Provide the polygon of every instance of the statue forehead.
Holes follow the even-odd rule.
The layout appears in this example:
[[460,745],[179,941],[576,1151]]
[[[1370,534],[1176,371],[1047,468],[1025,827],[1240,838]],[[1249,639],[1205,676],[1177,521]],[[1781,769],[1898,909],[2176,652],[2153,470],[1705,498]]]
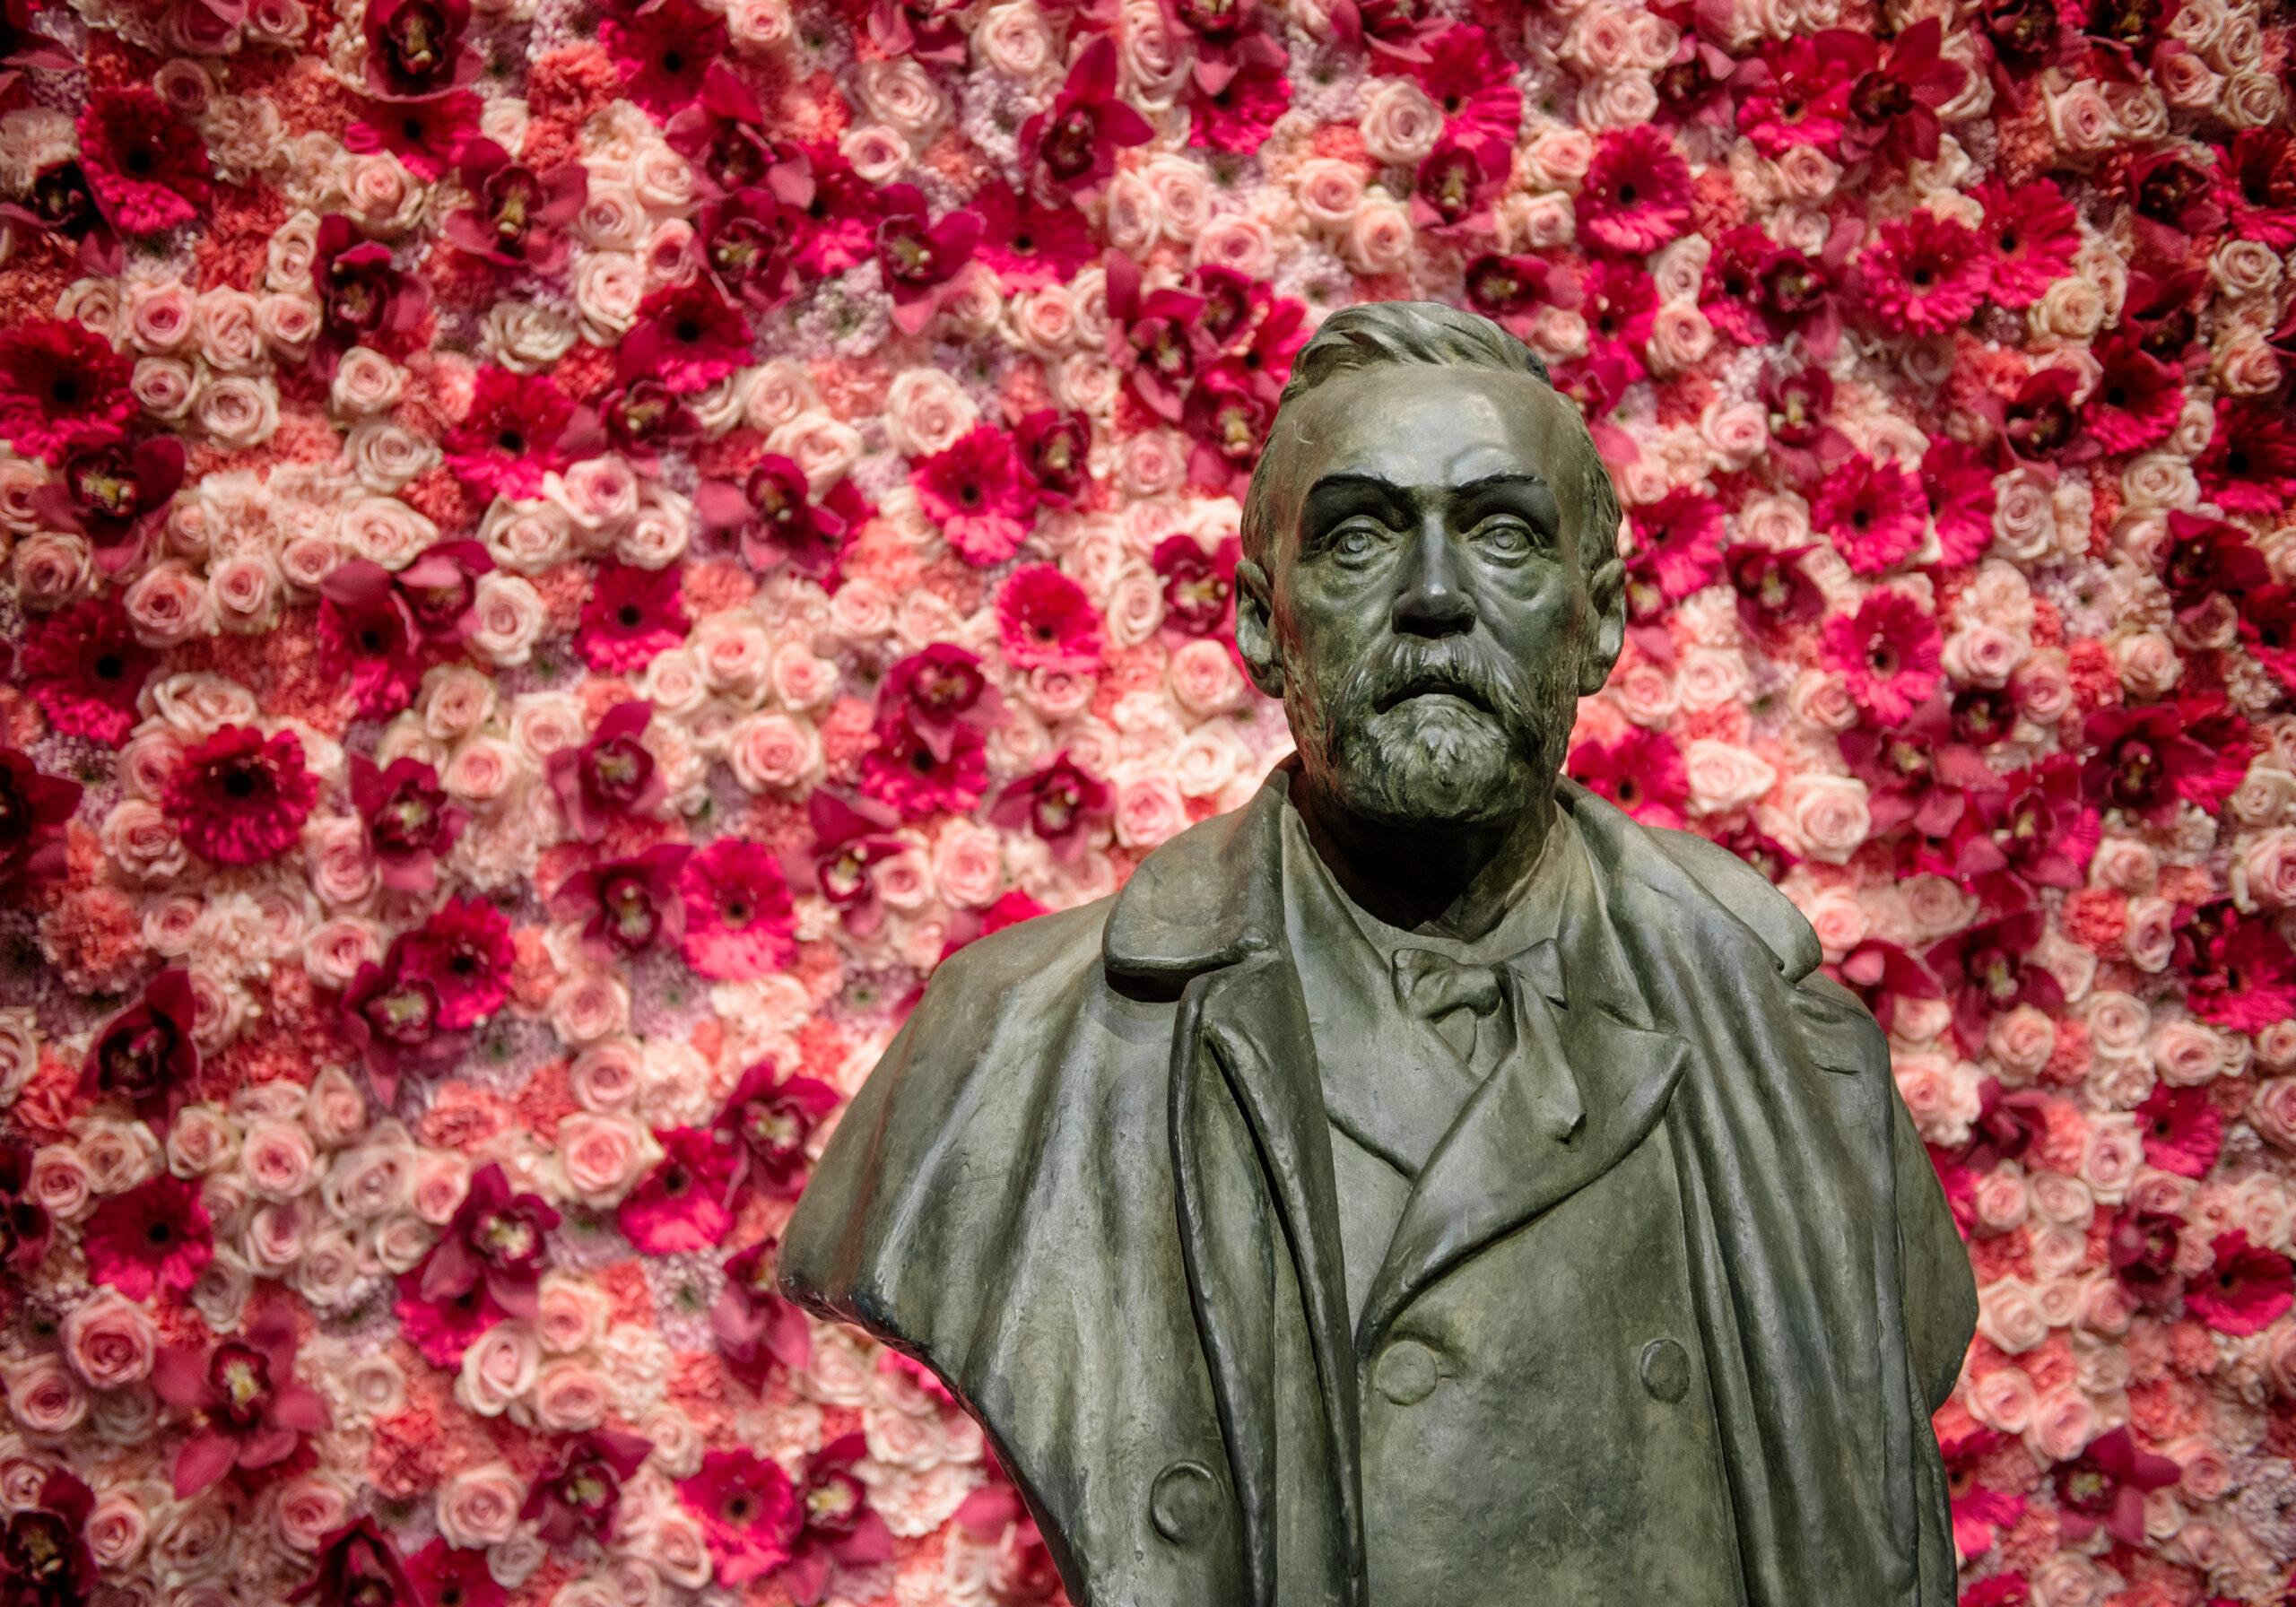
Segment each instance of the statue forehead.
[[1561,488],[1580,443],[1569,425],[1568,404],[1532,375],[1457,365],[1395,364],[1353,369],[1323,383],[1286,408],[1274,443],[1283,461],[1283,481],[1295,497],[1326,473],[1361,474],[1407,488],[1459,484],[1501,473],[1535,472]]

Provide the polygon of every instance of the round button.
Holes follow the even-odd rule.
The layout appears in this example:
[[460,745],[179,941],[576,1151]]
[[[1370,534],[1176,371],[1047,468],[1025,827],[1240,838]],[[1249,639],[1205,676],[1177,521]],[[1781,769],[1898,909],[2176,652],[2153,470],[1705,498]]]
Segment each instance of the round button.
[[1396,1405],[1408,1406],[1421,1402],[1433,1392],[1439,1376],[1434,1353],[1424,1344],[1405,1339],[1386,1348],[1375,1370],[1375,1385],[1385,1398]]
[[1191,1544],[1206,1537],[1215,1524],[1221,1498],[1217,1482],[1208,1468],[1195,1461],[1182,1461],[1167,1467],[1156,1479],[1152,1490],[1151,1510],[1155,1528],[1168,1540],[1178,1544]]
[[1657,1399],[1669,1403],[1680,1401],[1688,1391],[1691,1373],[1690,1360],[1685,1348],[1677,1341],[1666,1336],[1649,1342],[1641,1353],[1639,1374],[1647,1391]]

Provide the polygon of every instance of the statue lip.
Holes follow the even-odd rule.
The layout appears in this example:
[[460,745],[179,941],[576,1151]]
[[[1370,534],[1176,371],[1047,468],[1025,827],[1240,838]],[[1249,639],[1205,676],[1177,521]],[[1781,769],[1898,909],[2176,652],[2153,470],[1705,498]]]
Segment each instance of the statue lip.
[[1440,674],[1422,674],[1405,681],[1381,692],[1374,700],[1374,712],[1383,714],[1408,701],[1428,696],[1446,696],[1465,703],[1485,714],[1494,713],[1477,691],[1457,677]]

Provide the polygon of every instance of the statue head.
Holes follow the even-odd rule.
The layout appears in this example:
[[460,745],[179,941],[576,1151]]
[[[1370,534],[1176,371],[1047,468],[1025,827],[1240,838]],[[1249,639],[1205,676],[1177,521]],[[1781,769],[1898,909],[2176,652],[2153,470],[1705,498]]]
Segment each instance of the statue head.
[[1335,313],[1297,357],[1245,503],[1237,582],[1237,641],[1256,685],[1283,700],[1309,786],[1368,823],[1492,827],[1518,816],[1552,786],[1562,763],[1578,699],[1600,690],[1622,646],[1624,569],[1615,549],[1620,510],[1613,487],[1576,405],[1555,390],[1539,357],[1491,321],[1438,303],[1387,301]]

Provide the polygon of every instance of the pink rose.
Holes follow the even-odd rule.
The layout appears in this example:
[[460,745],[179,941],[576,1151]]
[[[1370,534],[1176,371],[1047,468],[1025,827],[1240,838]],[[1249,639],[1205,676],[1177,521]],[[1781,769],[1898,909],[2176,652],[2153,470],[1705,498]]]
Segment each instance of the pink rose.
[[603,1209],[616,1204],[660,1159],[660,1151],[648,1132],[623,1116],[578,1111],[561,1118],[556,1138],[556,1159],[570,1191],[586,1204]]
[[251,1125],[243,1140],[240,1159],[242,1170],[251,1190],[259,1197],[276,1202],[290,1201],[303,1193],[310,1185],[317,1157],[309,1135],[299,1124],[270,1120]]
[[2022,1434],[2031,1424],[2038,1396],[2031,1377],[2020,1368],[2004,1365],[1970,1382],[1965,1397],[1972,1415],[1980,1422],[2005,1434]]
[[2118,1203],[2143,1161],[2142,1140],[2133,1118],[2123,1116],[2093,1117],[2080,1174],[2099,1200],[2108,1204]]
[[1169,778],[1159,775],[1143,775],[1120,783],[1116,789],[1115,827],[1118,842],[1130,847],[1151,848],[1176,834],[1189,823],[1183,799]]
[[[525,1482],[508,1464],[497,1461],[454,1473],[438,1489],[436,1515],[439,1531],[451,1544],[467,1549],[481,1549],[507,1539],[515,1529],[526,1492]],[[490,1355],[509,1354],[516,1350],[517,1338],[532,1342],[523,1325],[511,1321],[490,1330],[487,1338],[513,1328],[521,1332],[508,1344],[492,1347]],[[464,1377],[467,1379],[472,1370],[466,1354]],[[525,1369],[529,1383],[534,1368],[529,1361]],[[471,1354],[487,1342],[483,1337]]]
[[1787,827],[1807,856],[1829,864],[1846,864],[1872,830],[1866,783],[1853,777],[1806,773],[1788,782],[1785,804]]
[[560,1356],[573,1354],[596,1342],[604,1331],[605,1314],[598,1294],[588,1286],[564,1274],[545,1274],[539,1291],[535,1331],[544,1351]]
[[90,1512],[82,1534],[99,1567],[116,1573],[132,1566],[143,1551],[150,1533],[150,1515],[132,1492],[113,1489],[100,1494]]
[[962,907],[979,908],[991,904],[1004,888],[1002,833],[961,819],[944,829],[935,844],[932,857],[932,878],[947,902]]
[[577,1433],[602,1426],[612,1405],[606,1381],[587,1360],[569,1358],[545,1363],[538,1373],[534,1390],[534,1411],[536,1427],[548,1433]]
[[[533,1386],[540,1361],[539,1343],[528,1324],[510,1319],[488,1329],[465,1353],[456,1390],[457,1398],[471,1411],[486,1417],[500,1416]],[[496,1488],[482,1480],[473,1495],[473,1527],[461,1532],[476,1533],[488,1525],[494,1508],[488,1492]],[[447,1513],[451,1496],[441,1494],[441,1528],[453,1538],[462,1524],[459,1516],[450,1528]],[[484,1544],[507,1535],[510,1519],[505,1518],[499,1533],[485,1533],[483,1538],[457,1543]],[[509,1511],[514,1517],[522,1490],[510,1498]]]
[[614,1037],[588,1046],[573,1060],[569,1079],[574,1097],[587,1110],[608,1111],[620,1109],[635,1099],[643,1083],[644,1067],[642,1050],[633,1040]]
[[2016,1073],[2027,1080],[2038,1073],[2054,1052],[2057,1038],[2056,1022],[2045,1012],[2031,1005],[2020,1005],[1991,1021],[1987,1033],[1987,1049],[2006,1071]]
[[1220,713],[1235,707],[1245,695],[1247,688],[1226,647],[1209,638],[1191,640],[1173,652],[1166,666],[1166,679],[1175,699],[1189,712],[1200,717]]
[[1839,886],[1822,890],[1801,909],[1830,958],[1838,958],[1866,938],[1869,924],[1864,908],[1853,890]]
[[2005,1353],[2015,1355],[2033,1349],[2046,1340],[2049,1327],[2031,1287],[2017,1280],[2005,1280],[1980,1289],[1978,1332]]
[[64,1351],[74,1372],[92,1388],[116,1389],[143,1381],[152,1371],[158,1339],[156,1326],[140,1305],[105,1287],[72,1308],[64,1318],[61,1333]]
[[765,712],[741,720],[731,732],[726,759],[736,780],[750,792],[796,788],[819,780],[822,773],[822,751],[820,737],[811,722],[798,716]]
[[89,1400],[77,1380],[66,1370],[60,1357],[42,1351],[12,1365],[0,1366],[0,1379],[4,1379],[9,1407],[17,1423],[29,1434],[53,1438],[68,1434],[86,1418]]
[[561,1040],[573,1045],[587,1044],[626,1029],[630,1013],[630,995],[620,978],[605,972],[592,972],[570,977],[553,995],[547,1012],[550,1023]]
[[2037,1401],[2029,1434],[2036,1453],[2049,1463],[2068,1461],[2080,1455],[2099,1429],[2093,1405],[2077,1384],[2068,1383],[2048,1391]]
[[1979,1179],[1971,1200],[1978,1222],[1987,1231],[1998,1234],[2022,1226],[2031,1210],[2031,1190],[2022,1177],[2012,1172],[1988,1173]]
[[274,1511],[281,1536],[291,1548],[306,1554],[317,1553],[326,1536],[350,1521],[352,1495],[335,1475],[317,1471],[289,1481],[278,1492]]
[[1684,749],[1684,761],[1693,812],[1700,813],[1723,813],[1754,804],[1768,795],[1778,780],[1777,769],[1751,751],[1735,744],[1704,738],[1692,740]]

